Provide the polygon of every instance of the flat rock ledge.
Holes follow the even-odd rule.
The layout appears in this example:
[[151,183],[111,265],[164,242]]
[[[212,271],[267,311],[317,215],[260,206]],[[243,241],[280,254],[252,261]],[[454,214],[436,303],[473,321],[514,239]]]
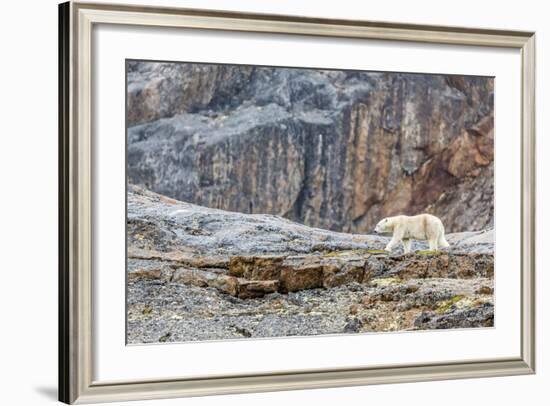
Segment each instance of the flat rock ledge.
[[321,288],[327,289],[352,283],[368,283],[373,279],[392,278],[401,280],[435,278],[467,279],[478,278],[493,278],[494,257],[488,254],[424,253],[395,256],[358,250],[282,256],[235,256],[215,258],[198,257],[176,252],[130,252],[130,260],[156,260],[156,265],[144,267],[134,266],[128,275],[129,279],[156,279],[202,287],[212,287],[223,293],[243,299],[256,298],[275,292],[284,293]]

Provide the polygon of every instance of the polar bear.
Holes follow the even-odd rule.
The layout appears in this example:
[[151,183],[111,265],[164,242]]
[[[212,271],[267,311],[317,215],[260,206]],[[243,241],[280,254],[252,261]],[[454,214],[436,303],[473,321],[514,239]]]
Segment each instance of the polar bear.
[[375,233],[392,233],[392,239],[386,246],[385,250],[390,252],[399,242],[403,243],[405,255],[411,251],[411,239],[423,240],[427,240],[429,245],[429,250],[436,250],[440,247],[450,247],[445,238],[445,233],[443,223],[438,217],[428,214],[421,214],[414,216],[408,216],[402,215],[384,218],[375,226]]

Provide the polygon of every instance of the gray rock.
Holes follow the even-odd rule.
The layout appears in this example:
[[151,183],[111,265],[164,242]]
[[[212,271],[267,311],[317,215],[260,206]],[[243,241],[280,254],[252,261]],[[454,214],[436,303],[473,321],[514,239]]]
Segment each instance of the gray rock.
[[352,318],[352,319],[348,321],[344,327],[343,332],[346,333],[356,333],[360,331],[363,325],[363,324],[360,320],[356,318]]
[[338,233],[307,227],[277,216],[234,213],[183,203],[131,186],[128,197],[128,343],[143,343],[233,339],[410,330],[431,328],[482,327],[493,325],[493,253],[475,253],[477,244],[490,244],[492,232],[449,236],[451,251],[442,253],[382,254],[370,250],[384,247],[387,237]]
[[480,77],[322,70],[194,64],[131,62],[128,67],[128,175],[131,182],[171,197],[203,206],[247,213],[271,213],[314,227],[346,232],[369,232],[381,217],[398,214],[415,214],[426,210],[441,217],[448,231],[483,230],[493,225],[493,79]]
[[462,309],[452,308],[443,314],[439,315],[432,312],[426,313],[422,313],[414,322],[415,328],[420,329],[443,329],[460,328],[483,327],[492,327],[494,324],[494,305],[491,303],[484,303],[473,308]]

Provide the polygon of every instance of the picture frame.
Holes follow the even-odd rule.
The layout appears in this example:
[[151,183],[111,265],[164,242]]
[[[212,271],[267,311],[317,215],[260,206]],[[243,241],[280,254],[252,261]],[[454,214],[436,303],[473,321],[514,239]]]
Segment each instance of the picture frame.
[[[535,33],[529,32],[313,18],[188,9],[69,2],[59,5],[59,400],[68,404],[95,402],[130,400],[332,387],[530,374],[535,371]],[[516,49],[521,53],[521,166],[521,266],[520,353],[518,357],[426,363],[296,370],[186,378],[101,381],[94,380],[93,305],[93,279],[92,252],[94,223],[92,166],[96,163],[92,146],[93,106],[93,81],[92,62],[94,46],[92,32],[97,25],[191,28],[211,31],[236,31],[245,33],[284,34],[341,38]]]

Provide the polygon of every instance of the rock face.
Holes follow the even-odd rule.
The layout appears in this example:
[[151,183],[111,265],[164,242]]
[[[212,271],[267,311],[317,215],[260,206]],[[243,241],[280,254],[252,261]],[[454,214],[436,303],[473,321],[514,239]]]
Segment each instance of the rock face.
[[448,232],[483,230],[493,225],[493,79],[481,77],[320,70],[178,63],[128,62],[128,175],[130,182],[173,198],[208,207],[244,213],[271,213],[310,226],[345,232],[368,232],[380,218],[391,215],[429,212],[441,217]]
[[[136,343],[223,339],[249,337],[264,337],[446,328],[489,327],[493,325],[494,260],[492,231],[449,235],[450,249],[444,252],[419,251],[406,255],[386,255],[379,250],[387,243],[388,237],[346,234],[307,227],[277,216],[234,213],[181,202],[130,185],[128,196],[128,342]],[[426,244],[414,242],[413,250],[426,250]]]

